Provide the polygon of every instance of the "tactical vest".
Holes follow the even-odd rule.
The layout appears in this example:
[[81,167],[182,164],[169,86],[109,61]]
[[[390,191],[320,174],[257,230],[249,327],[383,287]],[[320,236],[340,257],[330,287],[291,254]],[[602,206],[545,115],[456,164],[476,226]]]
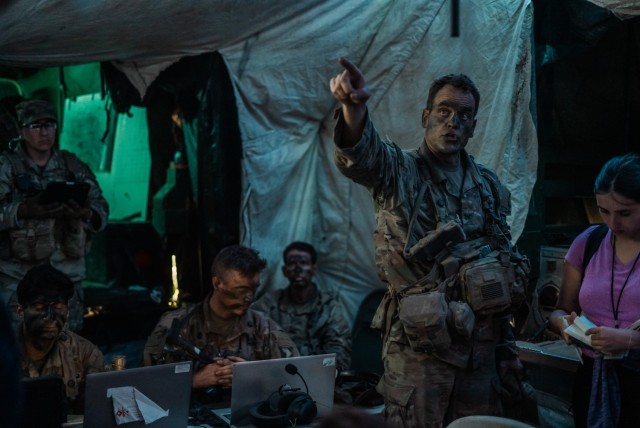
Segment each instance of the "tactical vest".
[[[75,259],[83,257],[86,252],[87,238],[85,226],[81,220],[75,218],[60,222],[53,218],[39,219],[28,219],[22,219],[22,227],[13,229],[9,231],[11,255],[18,260],[29,263],[40,262],[48,259],[58,246],[68,258]],[[42,184],[29,171],[24,158],[14,151],[6,151],[2,154],[8,159],[12,167],[13,185],[14,192],[8,197],[11,202],[21,202],[29,197],[34,196],[43,190]],[[80,181],[84,179],[84,169],[79,159],[73,154],[65,150],[57,150],[61,156],[67,175],[65,181]]]
[[[511,258],[512,252],[509,230],[505,220],[506,212],[501,211],[506,201],[501,200],[502,193],[500,185],[491,171],[464,158],[465,167],[478,188],[484,215],[484,231],[482,237],[468,240],[461,226],[456,221],[442,222],[448,217],[445,207],[436,204],[437,227],[411,246],[408,239],[403,253],[407,259],[425,258],[434,262],[431,271],[425,276],[398,293],[398,316],[410,345],[414,351],[430,352],[447,350],[451,344],[451,333],[464,337],[471,337],[476,317],[502,313],[512,305],[512,287],[515,281],[515,273]],[[432,181],[428,163],[417,153],[413,152],[421,179],[421,187],[411,212],[407,237],[411,236],[420,202],[431,192]]]

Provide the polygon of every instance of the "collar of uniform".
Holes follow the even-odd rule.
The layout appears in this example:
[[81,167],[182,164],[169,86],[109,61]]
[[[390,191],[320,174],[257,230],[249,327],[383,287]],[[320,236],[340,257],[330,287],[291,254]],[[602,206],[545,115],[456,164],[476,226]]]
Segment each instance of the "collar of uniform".
[[[442,181],[447,180],[447,178],[443,171],[444,168],[441,168],[442,162],[437,159],[430,151],[426,146],[426,144],[422,144],[418,149],[418,154],[426,161],[429,172],[433,181],[437,183],[441,183]],[[464,149],[460,151],[460,161],[462,166],[468,166],[470,162],[469,156]]]
[[[31,168],[35,170],[40,170],[40,167],[37,166],[29,156],[22,145],[18,145],[15,150],[16,154],[17,153],[26,160],[26,164]],[[51,155],[45,167],[46,170],[54,164],[52,160],[56,159],[60,156],[59,151],[55,148],[51,148]],[[55,162],[57,165],[57,160]]]
[[310,313],[318,306],[322,306],[322,294],[315,283],[312,283],[314,288],[314,294],[307,302],[300,304],[293,300],[290,293],[291,285],[282,290],[278,303],[278,310],[281,312],[290,312],[286,309],[290,309],[294,311],[296,315],[302,315]]

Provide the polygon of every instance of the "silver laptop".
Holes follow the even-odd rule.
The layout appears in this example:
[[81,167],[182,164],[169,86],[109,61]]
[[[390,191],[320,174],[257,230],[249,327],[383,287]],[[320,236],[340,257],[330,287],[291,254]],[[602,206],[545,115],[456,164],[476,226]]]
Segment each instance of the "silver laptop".
[[188,423],[189,403],[191,394],[192,362],[180,362],[169,364],[90,374],[86,378],[85,408],[83,428],[114,428],[124,424],[128,428],[140,427],[153,428],[167,428],[186,427]]
[[316,404],[318,417],[328,414],[332,410],[336,372],[336,353],[327,354],[245,362],[235,364],[233,368],[233,375],[230,408],[216,409],[212,412],[230,427],[239,427],[250,424],[249,412],[251,408],[262,402],[272,399],[284,391],[296,391],[307,393]]

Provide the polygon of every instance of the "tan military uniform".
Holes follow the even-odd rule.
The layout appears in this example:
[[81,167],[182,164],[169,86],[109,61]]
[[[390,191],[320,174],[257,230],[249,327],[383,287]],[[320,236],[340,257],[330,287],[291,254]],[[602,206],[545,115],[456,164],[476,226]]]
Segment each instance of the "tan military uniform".
[[[39,167],[27,155],[21,146],[13,152],[0,154],[0,289],[6,302],[11,306],[10,312],[15,312],[15,293],[18,283],[27,271],[36,265],[49,261],[51,265],[69,276],[76,286],[76,291],[69,303],[70,311],[68,325],[70,329],[77,331],[82,327],[83,307],[83,294],[81,284],[85,276],[85,254],[89,250],[92,234],[104,229],[107,223],[109,208],[94,175],[88,167],[74,155],[69,152],[54,149],[50,160],[44,168]],[[88,203],[90,207],[100,218],[100,229],[94,230],[91,224],[75,219],[18,219],[17,215],[18,207],[27,196],[15,178],[22,174],[27,174],[27,183],[37,191],[45,188],[49,182],[73,180],[89,184]],[[35,252],[24,254],[15,243],[21,234],[33,238]],[[14,313],[14,325],[16,320]]]
[[[23,355],[21,361],[22,376],[29,378],[51,375],[58,375],[62,377],[64,382],[66,395],[70,402],[70,413],[83,414],[85,381],[88,374],[104,371],[103,353],[96,346],[88,340],[68,330],[62,330],[57,342],[43,361],[32,361]],[[22,329],[19,329],[18,339],[23,344]]]
[[209,358],[229,356],[237,356],[247,360],[260,360],[291,357],[300,355],[293,341],[276,323],[259,312],[251,310],[230,324],[226,322],[223,326],[212,312],[208,304],[211,294],[202,302],[191,307],[168,312],[163,315],[147,340],[144,350],[144,365],[150,365],[161,364],[167,362],[191,359],[184,351],[167,344],[166,339],[168,330],[172,325],[174,319],[179,319],[179,329],[181,337],[194,344]]
[[[492,189],[485,178],[488,173],[497,184],[495,174],[480,168],[466,152],[461,153],[462,166],[466,168],[459,186],[455,186],[424,145],[413,151],[404,151],[394,144],[382,141],[367,116],[362,139],[355,147],[342,149],[336,146],[335,159],[339,170],[346,176],[370,189],[376,205],[377,228],[374,234],[376,262],[380,278],[388,284],[388,290],[377,312],[372,325],[384,334],[383,356],[385,372],[378,388],[385,398],[385,418],[395,426],[414,427],[440,427],[444,422],[469,414],[495,414],[500,411],[497,396],[491,385],[497,375],[495,367],[495,351],[499,342],[512,338],[504,317],[476,315],[475,324],[470,339],[451,334],[451,346],[444,350],[431,352],[413,352],[398,314],[399,294],[430,273],[435,264],[433,260],[408,258],[406,251],[439,225],[452,221],[461,224],[468,240],[483,236],[489,229],[488,220],[507,230],[505,219],[510,210],[508,191],[504,188]],[[333,136],[338,146],[344,123],[341,114]],[[508,247],[508,236],[502,236],[503,247]]]
[[288,287],[262,297],[254,305],[255,309],[263,311],[289,334],[296,344],[301,355],[316,355],[326,353],[336,353],[338,370],[349,370],[351,361],[351,332],[344,315],[344,309],[338,296],[319,291],[316,286],[315,294],[311,300],[301,305],[292,301]]

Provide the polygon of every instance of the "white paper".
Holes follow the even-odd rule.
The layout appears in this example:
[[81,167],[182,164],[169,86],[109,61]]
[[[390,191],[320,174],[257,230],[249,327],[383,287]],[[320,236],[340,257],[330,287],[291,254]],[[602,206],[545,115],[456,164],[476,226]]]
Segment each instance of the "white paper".
[[151,423],[161,418],[169,416],[169,410],[164,410],[141,392],[135,388],[130,386],[125,387],[111,388],[107,389],[107,397],[112,397],[114,418],[117,425],[138,421],[144,421],[145,425]]

